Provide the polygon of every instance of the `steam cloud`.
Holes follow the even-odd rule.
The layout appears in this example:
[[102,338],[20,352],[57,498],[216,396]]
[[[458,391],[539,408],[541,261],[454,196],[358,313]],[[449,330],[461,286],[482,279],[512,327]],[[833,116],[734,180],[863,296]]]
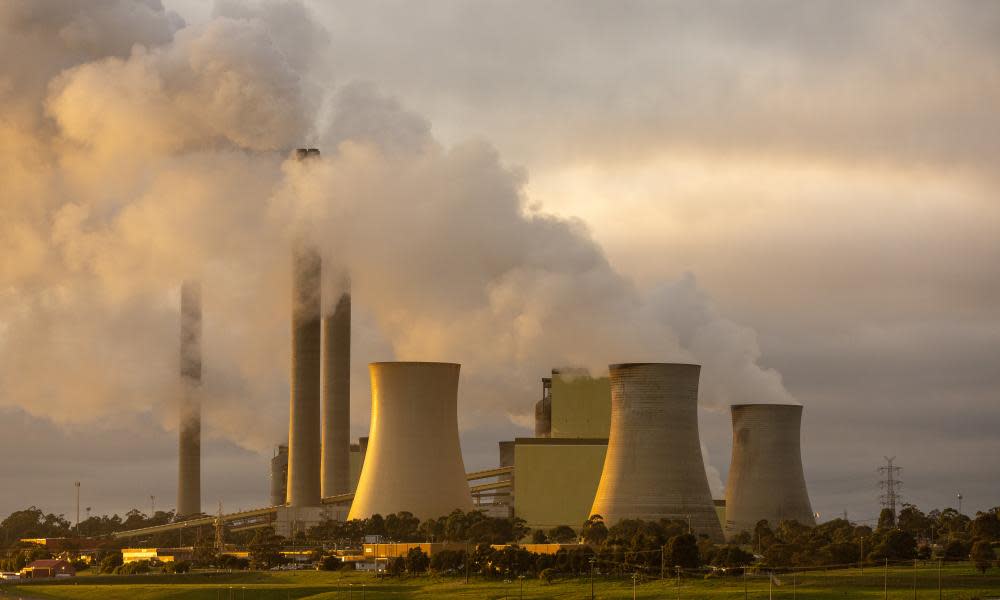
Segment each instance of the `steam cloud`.
[[[370,360],[445,360],[463,363],[462,425],[527,420],[541,376],[554,366],[581,365],[600,373],[613,361],[691,361],[703,364],[702,399],[711,408],[738,402],[794,402],[777,373],[757,365],[760,354],[754,331],[721,317],[690,275],[644,294],[612,267],[582,222],[557,218],[531,206],[522,190],[527,175],[504,164],[491,145],[477,140],[445,148],[433,138],[429,123],[370,85],[321,81],[325,35],[296,1],[250,6],[219,3],[210,22],[192,27],[154,1],[25,1],[0,4],[0,102],[0,189],[5,190],[0,210],[0,402],[70,427],[131,418],[153,410],[168,428],[176,428],[178,287],[186,278],[202,281],[205,420],[206,432],[262,452],[284,437],[286,427],[292,242],[303,231],[321,248],[330,290],[349,272],[355,311],[354,354],[360,368]],[[289,161],[290,149],[308,143],[324,150],[320,161]],[[368,377],[361,369],[353,375],[355,399],[364,394]]]

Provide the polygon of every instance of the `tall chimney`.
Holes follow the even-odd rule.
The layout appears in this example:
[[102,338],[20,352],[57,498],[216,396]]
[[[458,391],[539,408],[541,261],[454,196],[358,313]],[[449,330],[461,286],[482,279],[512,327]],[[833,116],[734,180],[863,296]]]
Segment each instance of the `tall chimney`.
[[[321,443],[320,416],[321,336],[321,259],[319,253],[309,242],[299,239],[293,249],[291,391],[290,400],[287,502],[291,507],[319,506],[321,497],[320,480]],[[295,156],[301,161],[319,155],[318,149],[298,149]]]
[[324,497],[342,494],[350,492],[350,354],[351,332],[351,298],[349,284],[347,282],[333,310],[323,318],[322,401],[322,468],[321,491]]
[[181,395],[179,413],[179,466],[177,508],[177,516],[189,516],[201,513],[200,439],[201,425],[200,389],[202,368],[201,347],[202,324],[201,319],[201,292],[200,283],[196,281],[185,281],[181,288],[180,355]]

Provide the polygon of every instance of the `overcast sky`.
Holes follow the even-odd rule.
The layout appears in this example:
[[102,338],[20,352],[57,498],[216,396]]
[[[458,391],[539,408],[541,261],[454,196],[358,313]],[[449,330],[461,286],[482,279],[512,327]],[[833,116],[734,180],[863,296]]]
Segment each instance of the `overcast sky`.
[[[804,405],[803,456],[812,504],[823,520],[847,512],[853,520],[878,515],[878,465],[889,455],[902,467],[902,499],[926,508],[950,506],[961,491],[967,513],[1000,504],[1000,89],[1000,5],[992,2],[433,2],[306,2],[312,23],[301,35],[322,37],[308,71],[315,82],[332,89],[361,80],[413,114],[445,149],[474,139],[494,147],[501,165],[520,178],[525,209],[580,220],[615,270],[644,295],[666,282],[691,281],[718,314],[756,335],[760,367],[780,373],[787,394]],[[173,508],[175,484],[175,434],[155,406],[103,424],[55,417],[0,388],[0,481],[0,514],[33,504],[52,512],[73,512],[73,480],[83,480],[84,505],[102,513],[147,506],[153,494],[159,507]],[[248,447],[220,433],[204,444],[204,506],[211,512],[220,498],[231,509],[262,505],[267,498],[267,444]],[[535,396],[490,400],[489,418],[462,417],[466,465],[470,470],[496,464],[496,440],[528,434],[526,417]],[[702,436],[717,495],[728,470],[731,431],[724,405],[711,404],[702,411]],[[382,327],[379,341],[355,342],[353,436],[366,434],[368,390],[363,368],[378,348],[407,348]],[[190,26],[207,23],[215,14],[238,12],[238,3],[228,2],[215,12],[191,0],[164,3]],[[279,431],[287,412],[280,386],[275,386],[276,408],[265,414]],[[0,272],[0,293],[17,296],[18,284],[11,270]],[[535,371],[517,371],[530,391],[545,372],[534,362]],[[0,71],[0,102],[14,104],[11,90]],[[377,310],[355,331],[356,340],[380,318]],[[42,27],[10,18],[6,27]]]

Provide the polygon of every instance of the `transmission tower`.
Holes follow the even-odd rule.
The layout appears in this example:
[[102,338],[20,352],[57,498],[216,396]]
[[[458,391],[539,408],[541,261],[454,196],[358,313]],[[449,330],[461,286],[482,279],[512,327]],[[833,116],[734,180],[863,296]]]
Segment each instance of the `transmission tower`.
[[897,513],[896,508],[900,501],[899,490],[903,484],[898,478],[902,468],[893,464],[895,457],[884,457],[886,461],[886,465],[878,467],[878,471],[885,477],[880,482],[880,487],[883,492],[880,496],[880,503],[882,508],[888,508],[892,514],[893,522],[895,525]]

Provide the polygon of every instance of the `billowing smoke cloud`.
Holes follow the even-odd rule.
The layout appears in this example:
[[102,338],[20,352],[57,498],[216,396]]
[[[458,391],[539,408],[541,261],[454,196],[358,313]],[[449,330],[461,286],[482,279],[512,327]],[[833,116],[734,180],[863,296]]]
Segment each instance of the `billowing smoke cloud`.
[[[396,358],[462,362],[463,425],[473,427],[528,415],[539,377],[553,366],[581,365],[600,373],[612,361],[693,361],[703,364],[703,401],[717,408],[733,402],[793,402],[777,374],[758,365],[760,353],[753,331],[720,317],[691,275],[644,293],[613,268],[582,222],[557,218],[530,204],[522,191],[526,174],[505,164],[489,144],[478,140],[444,148],[431,134],[431,125],[370,85],[324,83],[317,75],[325,38],[299,3],[281,2],[258,7],[221,3],[208,23],[190,27],[156,2],[103,1],[84,5],[68,1],[5,3],[0,10],[0,52],[25,64],[1,71],[0,102],[13,108],[0,117],[0,241],[0,373],[5,391],[0,401],[69,426],[111,419],[128,420],[152,411],[170,428],[176,427],[178,287],[187,278],[202,281],[205,430],[261,451],[284,436],[286,424],[292,239],[305,234],[321,247],[331,288],[350,272],[355,311],[355,398],[365,389],[364,362]],[[289,161],[290,149],[307,142],[324,150],[319,161]]]

